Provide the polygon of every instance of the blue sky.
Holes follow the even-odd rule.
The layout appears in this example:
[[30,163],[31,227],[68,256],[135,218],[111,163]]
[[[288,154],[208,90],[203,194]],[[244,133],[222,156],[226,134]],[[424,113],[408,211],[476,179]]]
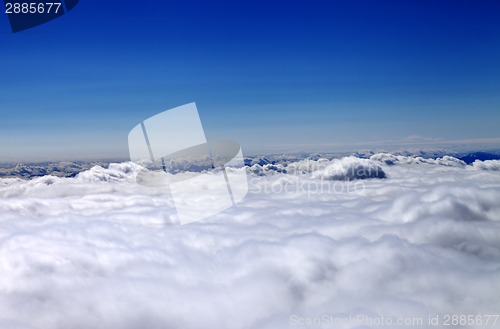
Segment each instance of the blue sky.
[[10,32],[6,16],[0,15],[1,62],[0,91],[0,160],[38,158],[62,158],[127,157],[127,133],[140,121],[169,108],[196,101],[208,139],[235,139],[253,153],[291,149],[307,151],[316,147],[362,145],[377,141],[398,142],[410,136],[421,136],[427,139],[462,140],[500,137],[500,3],[461,1],[344,1],[296,1],[271,3],[267,1],[154,1],[142,2],[81,0],[78,6],[64,16],[41,26],[15,34]]

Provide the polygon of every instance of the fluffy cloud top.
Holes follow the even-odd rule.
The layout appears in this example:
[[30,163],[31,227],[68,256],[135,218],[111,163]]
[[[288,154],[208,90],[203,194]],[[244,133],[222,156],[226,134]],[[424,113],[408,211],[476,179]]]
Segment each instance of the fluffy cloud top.
[[[178,225],[172,197],[165,187],[149,188],[136,184],[135,177],[142,167],[131,163],[111,164],[108,168],[94,167],[71,178],[47,176],[26,180],[16,178],[0,179],[0,328],[56,329],[61,328],[181,328],[295,328],[293,320],[329,315],[340,318],[359,315],[400,318],[450,314],[498,314],[500,287],[500,179],[495,162],[478,162],[468,167],[452,157],[429,161],[416,158],[378,154],[369,159],[303,160],[284,164],[254,163],[249,169],[249,194],[238,206],[205,220],[182,226]],[[347,168],[380,168],[386,179],[353,176],[350,181]],[[339,323],[335,328],[370,327],[363,323]],[[496,328],[500,321],[495,325],[465,325],[464,328]]]
[[484,160],[486,161],[475,160],[472,165],[474,168],[486,170],[500,171],[500,160]]
[[373,161],[366,159],[362,159],[353,156],[335,160],[324,169],[313,173],[313,178],[317,178],[331,180],[350,180],[374,178],[385,178],[386,175],[382,168]]

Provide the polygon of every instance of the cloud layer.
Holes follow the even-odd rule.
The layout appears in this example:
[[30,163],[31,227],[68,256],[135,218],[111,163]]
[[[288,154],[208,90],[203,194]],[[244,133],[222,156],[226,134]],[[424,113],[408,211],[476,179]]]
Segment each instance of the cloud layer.
[[[16,178],[0,179],[0,328],[54,329],[59,328],[233,328],[294,328],[290,316],[303,317],[361,315],[392,317],[427,317],[432,314],[498,314],[500,287],[500,181],[497,162],[476,161],[471,167],[450,156],[434,160],[377,153],[371,159],[301,160],[284,164],[255,163],[248,167],[250,192],[238,206],[205,220],[182,226],[178,225],[173,202],[168,189],[143,187],[135,183],[135,177],[142,167],[131,163],[112,164],[106,169],[98,166],[70,178],[47,176],[26,180]],[[386,179],[350,179],[375,177],[353,177],[345,175],[345,168],[379,168]],[[350,328],[356,325],[345,323],[334,328]],[[465,326],[470,328],[495,326]]]

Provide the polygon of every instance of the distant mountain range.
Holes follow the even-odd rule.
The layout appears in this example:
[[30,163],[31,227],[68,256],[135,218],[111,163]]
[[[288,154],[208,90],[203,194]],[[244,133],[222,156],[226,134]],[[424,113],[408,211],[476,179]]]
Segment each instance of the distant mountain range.
[[[12,163],[6,163],[0,164],[0,178],[5,178],[14,177],[26,179],[48,175],[63,177],[72,177],[97,165],[102,167],[107,168],[110,163],[127,161],[114,160],[112,161],[86,161],[42,162]],[[256,164],[262,166],[266,165],[285,164],[303,159],[307,159],[316,160],[320,158],[331,159],[344,157],[352,155],[361,158],[369,158],[377,152],[369,151],[359,152],[313,153],[279,154],[261,156],[247,156],[244,161],[246,166],[250,167]],[[470,165],[475,161],[496,160],[500,159],[500,152],[475,152],[464,154],[454,152],[434,151],[425,151],[411,152],[404,150],[397,152],[391,152],[395,155],[413,156],[432,159],[449,155],[461,160]]]
[[500,159],[500,155],[498,154],[489,153],[485,152],[474,152],[458,158],[468,164],[472,164],[474,161],[478,160],[482,161],[489,160],[496,160]]

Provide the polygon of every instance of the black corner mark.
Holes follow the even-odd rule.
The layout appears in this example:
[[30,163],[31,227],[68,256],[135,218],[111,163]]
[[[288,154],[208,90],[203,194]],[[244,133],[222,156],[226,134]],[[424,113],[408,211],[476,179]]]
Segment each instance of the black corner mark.
[[64,0],[66,7],[66,11],[70,11],[72,9],[78,4],[79,0]]
[[4,0],[5,13],[7,14],[11,27],[13,33],[18,32],[35,27],[48,22],[63,15],[72,9],[78,4],[79,0]]

